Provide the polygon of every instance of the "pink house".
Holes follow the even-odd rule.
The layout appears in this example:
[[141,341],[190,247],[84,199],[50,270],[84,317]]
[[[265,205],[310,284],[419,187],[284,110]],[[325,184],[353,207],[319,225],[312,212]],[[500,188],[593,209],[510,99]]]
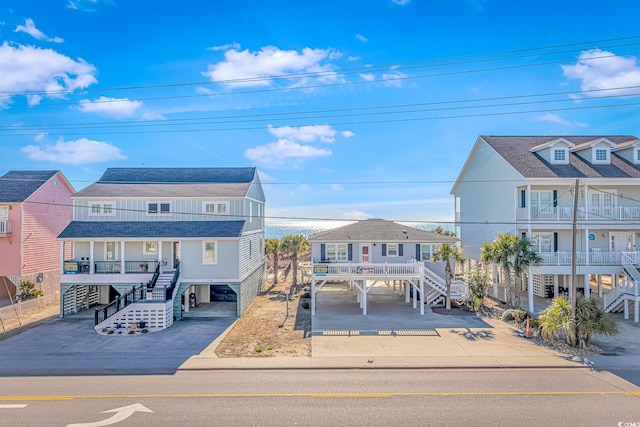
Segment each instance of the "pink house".
[[29,280],[46,295],[57,292],[59,288],[60,262],[60,248],[57,237],[72,219],[72,204],[71,197],[76,191],[60,171],[8,171],[0,180],[0,298],[7,298],[8,294],[14,295],[20,280]]

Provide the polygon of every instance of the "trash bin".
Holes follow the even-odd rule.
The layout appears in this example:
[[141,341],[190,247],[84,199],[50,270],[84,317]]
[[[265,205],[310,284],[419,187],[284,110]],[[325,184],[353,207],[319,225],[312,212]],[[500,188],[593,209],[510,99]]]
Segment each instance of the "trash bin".
[[196,294],[194,293],[190,293],[189,296],[189,304],[190,308],[195,308],[196,306]]

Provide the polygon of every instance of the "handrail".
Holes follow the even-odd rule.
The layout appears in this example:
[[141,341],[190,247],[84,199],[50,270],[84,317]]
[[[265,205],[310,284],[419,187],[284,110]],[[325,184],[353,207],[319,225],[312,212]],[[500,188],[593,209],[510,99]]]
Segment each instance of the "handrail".
[[136,287],[134,286],[131,290],[119,296],[113,301],[103,308],[95,310],[94,317],[95,325],[97,325],[120,311],[130,305],[144,298],[142,285]]
[[165,301],[170,301],[173,297],[173,292],[175,288],[180,275],[180,262],[179,260],[176,264],[175,271],[169,286],[167,288],[165,296]]
[[625,286],[616,286],[612,291],[607,294],[605,294],[603,299],[605,312],[608,312],[617,303],[620,298],[624,293]]
[[147,291],[149,291],[155,288],[155,286],[160,274],[160,263],[158,263],[155,270],[153,275],[149,282],[147,284]]
[[441,277],[427,267],[423,265],[423,276],[431,282],[437,286],[432,286],[442,293],[446,293],[446,281]]

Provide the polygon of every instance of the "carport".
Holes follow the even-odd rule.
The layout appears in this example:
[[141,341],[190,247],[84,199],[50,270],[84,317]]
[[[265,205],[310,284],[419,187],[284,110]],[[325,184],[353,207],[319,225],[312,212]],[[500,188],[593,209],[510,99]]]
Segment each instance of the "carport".
[[195,317],[206,318],[229,317],[237,317],[238,309],[238,293],[234,285],[228,284],[192,284],[184,289],[180,296],[182,317]]

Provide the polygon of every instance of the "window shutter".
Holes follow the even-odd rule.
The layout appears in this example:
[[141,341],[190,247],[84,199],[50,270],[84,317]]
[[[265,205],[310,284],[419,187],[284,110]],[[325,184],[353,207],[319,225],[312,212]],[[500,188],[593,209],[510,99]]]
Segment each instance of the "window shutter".
[[558,205],[558,195],[557,190],[553,190],[553,206],[555,209]]
[[419,261],[421,260],[421,246],[420,244],[416,244],[416,260]]
[[352,244],[348,244],[348,261],[352,261],[353,259],[353,246]]
[[399,244],[398,250],[398,254],[399,256],[403,256],[403,244]]
[[387,246],[386,244],[382,244],[382,256],[386,256],[387,254]]
[[521,190],[521,208],[526,208],[526,190]]
[[554,252],[557,252],[558,250],[558,233],[556,232],[554,232],[553,239],[553,248]]
[[326,244],[321,244],[321,261],[324,261],[326,258]]

